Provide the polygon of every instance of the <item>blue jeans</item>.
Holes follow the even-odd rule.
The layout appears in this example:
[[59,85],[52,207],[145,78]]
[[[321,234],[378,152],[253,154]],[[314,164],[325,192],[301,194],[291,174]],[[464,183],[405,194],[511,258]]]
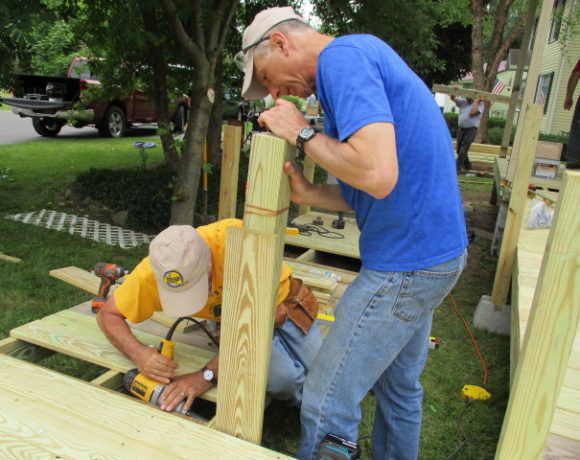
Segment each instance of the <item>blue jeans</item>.
[[291,320],[287,320],[283,325],[275,329],[273,338],[267,386],[267,392],[273,397],[293,406],[300,406],[303,393],[303,385],[309,369],[321,346],[322,340],[317,324],[313,324],[306,337]]
[[302,437],[297,456],[301,460],[313,459],[324,436],[331,433],[353,441],[357,440],[361,415],[360,402],[372,388],[376,401],[376,411],[372,437],[373,459],[417,459],[421,420],[422,390],[419,380],[428,351],[428,343],[434,310],[453,288],[466,263],[467,252],[453,260],[428,268],[411,272],[384,272],[364,268],[346,291],[336,309],[336,322],[325,339],[320,351],[311,368],[305,383],[301,413]]

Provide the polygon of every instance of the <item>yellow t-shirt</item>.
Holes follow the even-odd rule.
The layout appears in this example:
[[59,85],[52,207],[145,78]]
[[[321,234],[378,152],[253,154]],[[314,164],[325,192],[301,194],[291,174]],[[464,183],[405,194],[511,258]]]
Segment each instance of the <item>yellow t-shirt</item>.
[[[149,261],[149,257],[145,257],[134,270],[118,288],[114,293],[115,301],[118,309],[128,320],[134,323],[138,323],[150,318],[155,311],[162,311],[157,285]],[[215,223],[195,228],[209,246],[212,257],[212,290],[209,294],[208,300],[204,308],[193,316],[219,321],[221,314],[226,239],[227,227],[242,227],[242,221],[238,219],[225,219]],[[281,302],[287,297],[289,290],[289,278],[291,274],[291,268],[283,262],[281,272],[277,303]]]

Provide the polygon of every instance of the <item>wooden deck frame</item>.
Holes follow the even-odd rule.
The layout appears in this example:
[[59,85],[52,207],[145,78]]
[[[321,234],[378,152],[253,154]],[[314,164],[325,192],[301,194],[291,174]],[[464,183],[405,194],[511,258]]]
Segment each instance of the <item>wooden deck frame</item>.
[[580,312],[577,289],[580,284],[580,269],[578,263],[578,249],[580,245],[580,217],[577,212],[577,206],[580,201],[580,173],[567,171],[564,175],[564,184],[561,191],[542,264],[522,349],[516,369],[509,401],[496,453],[496,460],[520,458],[541,459],[552,421],[557,401],[577,329]]
[[268,370],[276,302],[290,195],[289,179],[283,168],[284,163],[294,157],[295,149],[285,141],[269,134],[253,134],[243,228],[230,230],[228,234],[224,280],[222,331],[218,399],[214,428],[258,444],[261,442]]

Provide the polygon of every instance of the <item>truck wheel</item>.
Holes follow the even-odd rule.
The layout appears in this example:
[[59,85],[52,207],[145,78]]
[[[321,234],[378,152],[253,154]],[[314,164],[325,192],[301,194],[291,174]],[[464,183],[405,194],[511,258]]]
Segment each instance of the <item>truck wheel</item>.
[[187,120],[187,116],[186,111],[184,106],[179,105],[176,110],[173,121],[173,131],[176,133],[183,133]]
[[64,121],[51,118],[33,118],[32,122],[34,130],[40,135],[44,137],[55,137],[58,135],[65,123]]
[[123,137],[126,127],[126,121],[124,112],[119,106],[110,106],[107,111],[104,118],[98,127],[99,133],[102,137],[108,137],[119,138]]

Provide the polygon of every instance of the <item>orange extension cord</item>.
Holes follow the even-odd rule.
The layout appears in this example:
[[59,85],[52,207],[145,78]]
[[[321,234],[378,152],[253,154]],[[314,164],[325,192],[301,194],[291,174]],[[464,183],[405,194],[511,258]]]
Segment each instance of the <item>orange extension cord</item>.
[[459,316],[463,323],[466,329],[473,344],[476,353],[482,365],[484,373],[483,382],[483,386],[487,385],[488,373],[487,368],[478,344],[473,334],[469,325],[459,310],[456,302],[451,292],[448,296],[450,299],[455,313]]

